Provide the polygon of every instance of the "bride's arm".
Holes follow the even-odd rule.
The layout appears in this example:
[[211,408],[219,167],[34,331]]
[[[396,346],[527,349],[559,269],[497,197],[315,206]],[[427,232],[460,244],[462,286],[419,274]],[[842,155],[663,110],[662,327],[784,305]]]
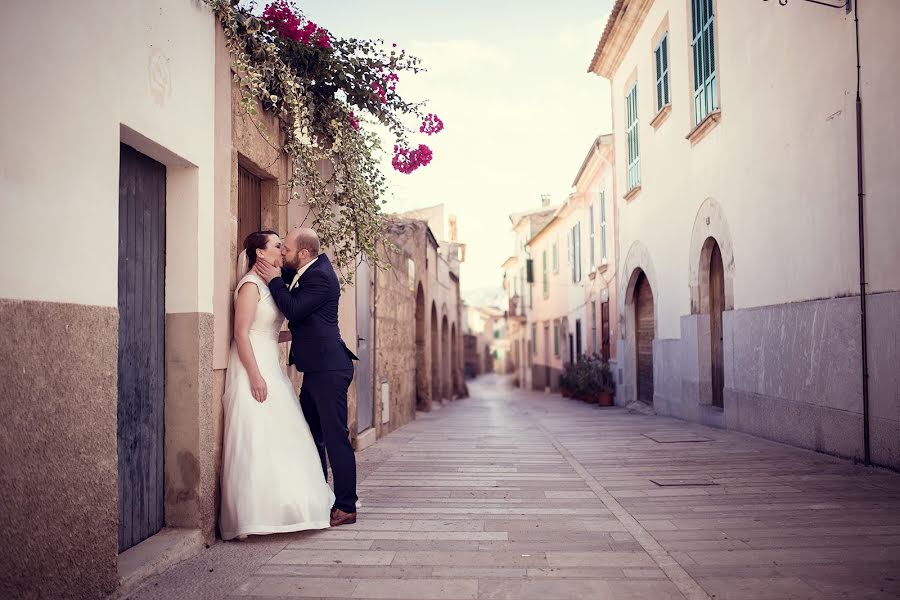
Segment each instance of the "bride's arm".
[[265,401],[267,396],[267,388],[266,383],[260,372],[249,338],[249,330],[254,318],[260,298],[259,290],[255,284],[246,281],[240,288],[235,305],[234,338],[240,360],[249,375],[252,396],[259,402]]

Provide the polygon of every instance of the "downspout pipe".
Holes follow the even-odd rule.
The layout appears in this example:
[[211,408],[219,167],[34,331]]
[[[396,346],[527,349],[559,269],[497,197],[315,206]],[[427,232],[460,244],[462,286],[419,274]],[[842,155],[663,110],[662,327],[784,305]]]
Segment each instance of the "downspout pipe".
[[865,232],[864,209],[865,192],[864,187],[864,176],[862,124],[861,76],[859,22],[858,9],[860,0],[855,0],[854,5],[854,17],[855,25],[857,82],[855,106],[856,126],[856,149],[858,222],[859,260],[860,308],[862,377],[863,412],[863,434],[864,462],[867,466],[871,464],[870,447],[869,383],[867,337],[867,305],[865,255]]

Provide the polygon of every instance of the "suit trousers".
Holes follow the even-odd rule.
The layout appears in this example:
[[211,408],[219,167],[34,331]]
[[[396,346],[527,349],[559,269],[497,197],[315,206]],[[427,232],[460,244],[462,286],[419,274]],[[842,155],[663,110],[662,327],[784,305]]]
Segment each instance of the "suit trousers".
[[324,474],[327,481],[327,463],[331,465],[335,498],[334,508],[350,513],[356,512],[356,468],[355,455],[349,439],[347,391],[355,373],[351,368],[347,370],[304,372],[300,398],[300,404],[318,450]]

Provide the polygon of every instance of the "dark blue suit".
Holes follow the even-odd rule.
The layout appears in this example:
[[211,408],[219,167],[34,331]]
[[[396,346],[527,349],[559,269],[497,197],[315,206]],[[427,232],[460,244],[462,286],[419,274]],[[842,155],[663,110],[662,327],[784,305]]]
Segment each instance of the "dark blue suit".
[[340,285],[334,270],[327,256],[323,254],[304,273],[293,290],[287,289],[294,275],[285,269],[282,277],[275,278],[268,284],[274,300],[287,319],[292,338],[289,362],[304,374],[300,398],[300,403],[319,452],[323,470],[327,479],[326,451],[332,468],[335,496],[335,507],[347,513],[356,512],[356,471],[355,458],[349,438],[348,422],[347,391],[353,378],[353,360],[358,360],[341,339],[338,322]]

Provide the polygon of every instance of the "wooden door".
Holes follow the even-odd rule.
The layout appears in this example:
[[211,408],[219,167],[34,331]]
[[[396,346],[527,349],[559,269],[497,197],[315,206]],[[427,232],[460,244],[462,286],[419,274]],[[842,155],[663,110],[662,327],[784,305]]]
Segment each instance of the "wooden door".
[[250,234],[261,230],[261,180],[243,167],[239,165],[238,170],[239,179],[238,194],[238,235],[237,242],[238,252],[243,249],[246,237]]
[[601,303],[601,356],[604,361],[609,361],[610,357],[610,333],[609,310],[609,302],[607,301]]
[[164,526],[164,414],[165,392],[165,207],[166,167],[122,143],[120,147],[118,300],[119,320],[117,425],[118,461],[118,547],[121,552],[157,533]]
[[544,324],[544,363],[545,367],[544,380],[544,385],[548,387],[551,385],[551,370],[550,347],[551,343],[550,332],[550,328],[549,324]]
[[577,318],[575,325],[575,358],[573,362],[578,362],[581,360],[583,353],[582,343],[582,339],[581,320]]
[[653,294],[646,276],[641,272],[636,283],[635,298],[636,347],[637,351],[637,391],[638,399],[649,404],[653,403],[654,386],[653,375],[653,342],[655,334],[655,323]]
[[718,244],[714,244],[710,264],[710,318],[712,401],[713,405],[722,408],[724,407],[724,357],[723,334],[724,288],[724,271],[721,253]]
[[355,278],[356,303],[357,345],[356,355],[359,359],[356,369],[357,399],[357,432],[360,433],[373,426],[374,420],[374,408],[372,394],[370,351],[370,326],[371,322],[370,305],[370,270],[367,260],[362,260],[357,268]]

